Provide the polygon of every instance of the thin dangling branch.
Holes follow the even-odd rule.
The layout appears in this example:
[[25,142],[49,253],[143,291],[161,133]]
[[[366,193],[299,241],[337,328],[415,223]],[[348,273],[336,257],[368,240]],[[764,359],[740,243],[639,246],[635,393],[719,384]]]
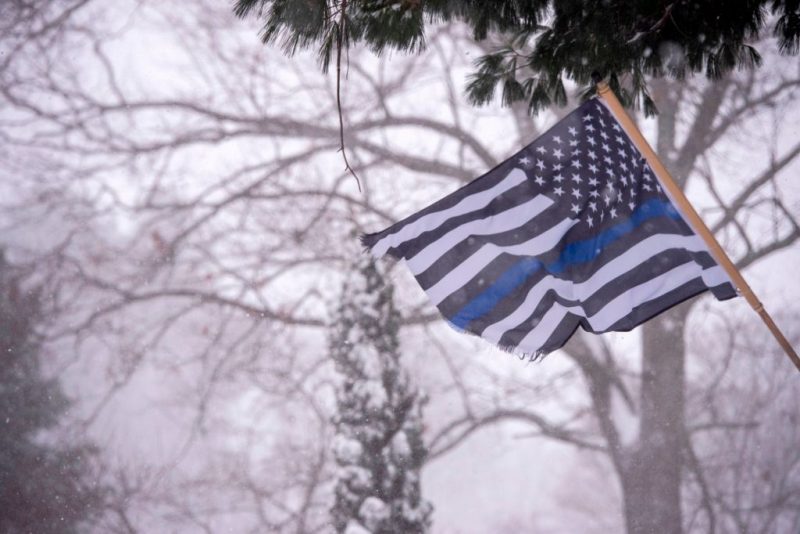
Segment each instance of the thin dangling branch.
[[362,191],[359,177],[349,163],[347,158],[344,140],[344,129],[342,108],[341,101],[341,74],[342,52],[346,27],[346,16],[347,0],[342,0],[340,7],[340,18],[337,39],[337,59],[336,94],[339,123],[340,145],[340,150],[347,170],[355,178],[359,192]]

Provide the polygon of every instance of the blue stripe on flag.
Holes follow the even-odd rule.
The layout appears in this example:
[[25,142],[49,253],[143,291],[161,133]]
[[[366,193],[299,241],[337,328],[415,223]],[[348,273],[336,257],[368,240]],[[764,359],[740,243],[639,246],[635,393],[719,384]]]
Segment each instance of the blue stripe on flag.
[[565,246],[558,259],[546,266],[534,258],[524,258],[506,271],[492,284],[457,312],[449,321],[462,330],[471,322],[489,312],[503,299],[510,294],[530,276],[542,268],[551,273],[562,272],[571,265],[588,262],[599,256],[603,249],[625,235],[631,232],[649,219],[664,216],[680,220],[680,215],[671,203],[654,198],[640,205],[627,220],[600,233],[591,239],[571,243]]
[[491,285],[463,307],[450,321],[459,328],[465,328],[467,324],[489,312],[498,302],[511,293],[529,277],[544,266],[540,261],[529,257],[518,262],[506,271]]
[[627,220],[600,233],[591,239],[576,242],[566,245],[558,260],[545,267],[549,272],[554,273],[562,272],[571,265],[588,262],[597,257],[603,249],[624,235],[629,233],[649,219],[661,216],[667,216],[674,219],[680,219],[679,215],[673,205],[656,197],[640,205]]

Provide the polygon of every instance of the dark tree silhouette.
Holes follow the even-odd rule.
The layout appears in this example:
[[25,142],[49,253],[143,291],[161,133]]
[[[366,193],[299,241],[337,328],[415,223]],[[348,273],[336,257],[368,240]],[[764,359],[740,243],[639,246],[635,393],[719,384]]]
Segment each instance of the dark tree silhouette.
[[42,316],[37,292],[24,289],[18,273],[0,256],[0,429],[0,531],[7,533],[76,533],[100,511],[104,498],[104,490],[90,474],[93,447],[84,443],[66,445],[52,442],[46,432],[55,428],[70,404],[57,380],[43,377],[39,345],[35,328]]

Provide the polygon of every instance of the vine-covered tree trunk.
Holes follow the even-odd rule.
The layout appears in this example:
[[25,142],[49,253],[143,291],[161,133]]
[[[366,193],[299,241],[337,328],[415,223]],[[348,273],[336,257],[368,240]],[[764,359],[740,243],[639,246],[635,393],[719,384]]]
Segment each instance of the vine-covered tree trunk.
[[331,512],[333,526],[337,532],[345,534],[423,534],[429,530],[431,505],[421,497],[420,472],[427,453],[422,438],[421,397],[401,365],[398,331],[400,316],[393,303],[393,288],[384,278],[370,257],[363,253],[354,267],[353,275],[344,288],[339,309],[335,315],[331,343],[331,354],[341,378],[337,393],[337,411],[334,421],[337,435],[334,441],[334,453],[337,466],[335,501]]

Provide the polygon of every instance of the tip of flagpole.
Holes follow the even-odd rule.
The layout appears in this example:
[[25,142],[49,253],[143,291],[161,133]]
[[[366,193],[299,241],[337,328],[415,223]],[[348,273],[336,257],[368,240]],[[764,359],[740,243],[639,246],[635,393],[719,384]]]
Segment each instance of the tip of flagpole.
[[608,83],[604,81],[603,77],[598,71],[594,71],[591,75],[593,81],[596,87],[596,91],[598,95],[602,95],[610,90]]

